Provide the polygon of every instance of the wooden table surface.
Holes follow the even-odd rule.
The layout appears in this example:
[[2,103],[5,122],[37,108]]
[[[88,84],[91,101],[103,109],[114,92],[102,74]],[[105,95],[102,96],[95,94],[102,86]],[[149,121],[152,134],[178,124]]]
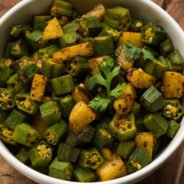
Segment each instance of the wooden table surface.
[[[165,165],[164,165],[153,174],[144,180],[138,183],[141,184],[157,184],[155,183],[162,184],[184,184],[184,143],[183,143],[173,156],[169,159]],[[35,183],[25,177],[18,172],[14,169],[0,156],[0,184],[35,184]],[[155,2],[164,7],[169,14],[175,18],[175,19],[181,26],[184,30],[184,0],[166,0],[165,2],[162,0],[155,0]],[[0,16],[2,15],[9,9],[21,0],[0,0]]]

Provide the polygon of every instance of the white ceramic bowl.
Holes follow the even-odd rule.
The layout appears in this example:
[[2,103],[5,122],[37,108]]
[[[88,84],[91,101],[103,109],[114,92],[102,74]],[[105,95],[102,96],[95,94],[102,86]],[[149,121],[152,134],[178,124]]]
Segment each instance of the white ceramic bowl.
[[[140,18],[146,21],[151,21],[156,22],[163,26],[173,41],[175,46],[181,53],[184,58],[184,34],[182,30],[172,17],[170,16],[156,4],[148,0],[95,0],[91,1],[81,0],[70,0],[73,4],[79,11],[84,12],[92,8],[95,4],[99,2],[103,3],[106,7],[111,7],[115,5],[122,5],[128,7],[131,11],[134,17]],[[0,20],[0,38],[1,42],[0,47],[0,56],[2,55],[5,44],[8,38],[9,27],[15,24],[24,23],[30,20],[31,16],[42,14],[47,11],[50,5],[52,0],[24,0],[14,7],[3,16]],[[181,123],[181,127],[175,137],[172,141],[153,162],[141,170],[137,172],[127,176],[110,181],[102,182],[100,183],[107,184],[132,184],[137,182],[141,180],[147,176],[155,170],[169,158],[179,146],[182,142],[184,138],[184,118]],[[23,174],[29,178],[41,184],[70,184],[72,183],[77,184],[77,182],[73,182],[56,179],[42,174],[30,168],[23,164],[14,157],[4,145],[1,141],[0,143],[0,153],[4,159],[8,161],[11,165]],[[96,182],[89,184],[98,184]]]

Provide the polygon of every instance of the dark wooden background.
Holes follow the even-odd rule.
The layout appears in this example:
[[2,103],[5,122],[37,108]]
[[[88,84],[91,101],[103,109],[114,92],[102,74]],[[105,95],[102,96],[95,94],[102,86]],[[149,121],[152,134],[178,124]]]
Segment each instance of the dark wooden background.
[[[138,184],[184,184],[184,143],[183,143],[173,156],[159,169],[153,174]],[[35,184],[35,183],[25,177],[18,172],[14,169],[0,156],[0,184]],[[175,18],[175,19],[181,26],[184,30],[184,0],[155,0],[155,2],[164,8],[169,14]],[[0,16],[2,15],[9,9],[21,0],[0,0]]]

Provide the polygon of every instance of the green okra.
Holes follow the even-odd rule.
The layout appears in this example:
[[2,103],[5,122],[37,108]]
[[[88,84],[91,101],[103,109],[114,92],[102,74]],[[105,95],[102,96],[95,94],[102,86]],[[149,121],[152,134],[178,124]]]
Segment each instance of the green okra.
[[52,79],[51,82],[54,94],[57,96],[58,95],[64,95],[69,93],[73,91],[74,87],[74,83],[71,75],[69,73],[68,75],[64,75],[64,76]]
[[109,25],[109,26],[114,28],[120,31],[126,31],[128,30],[130,26],[132,21],[131,19],[131,15],[129,10],[123,7],[119,6],[116,6],[118,7],[110,8],[106,9],[106,13],[105,15],[104,22]]
[[171,60],[166,57],[162,56],[159,56],[158,60],[167,67],[167,70],[172,70],[173,68]]
[[61,114],[59,107],[57,103],[58,102],[52,101],[50,101],[45,103],[41,105],[40,106],[40,110],[41,116],[45,123],[49,125],[51,125],[55,123],[60,120]]
[[81,37],[77,32],[73,31],[69,32],[68,32],[63,35],[60,40],[60,47],[63,48],[76,44],[80,42],[81,38]]
[[71,180],[73,171],[73,165],[69,162],[64,162],[58,161],[57,157],[56,159],[53,160],[49,166],[49,176],[56,178],[67,180]]
[[47,128],[44,134],[45,139],[48,144],[53,145],[54,145],[54,146],[58,144],[60,140],[63,136],[67,130],[68,127],[65,121],[64,120],[60,120],[60,121],[54,124]]
[[120,141],[126,140],[134,137],[136,133],[135,118],[133,114],[131,114],[127,116],[123,116],[116,114],[115,115],[109,124],[109,127],[110,131],[114,137],[118,139]]
[[152,23],[149,23],[145,25],[142,29],[142,42],[143,42],[150,45],[159,45],[167,38],[167,34],[158,26]]
[[26,118],[26,114],[22,112],[15,109],[13,109],[7,118],[4,123],[10,128],[13,129],[15,129],[17,125],[21,124],[21,123],[25,122]]
[[74,169],[73,174],[76,181],[83,182],[91,182],[96,181],[97,177],[93,170],[89,169],[90,168],[85,168],[78,166],[77,165]]
[[105,26],[99,35],[100,36],[111,36],[114,42],[117,42],[119,40],[120,36],[120,32],[115,29],[113,29],[113,28],[109,26]]
[[4,122],[8,116],[9,114],[9,112],[5,110],[2,110],[0,107],[0,122]]
[[138,132],[145,132],[146,130],[146,128],[144,124],[144,119],[141,115],[141,117],[135,119],[135,121],[136,127]]
[[39,171],[44,171],[45,169],[49,164],[52,159],[52,147],[44,142],[41,142],[39,143],[30,149],[28,155],[29,153],[29,157],[31,162],[31,166],[35,169]]
[[93,38],[91,42],[93,47],[94,55],[98,57],[98,56],[111,55],[114,53],[114,44],[112,38],[109,36],[103,36],[99,37],[95,37],[94,40]]
[[16,154],[16,158],[20,161],[25,164],[29,161],[29,157],[28,152],[25,148],[21,148],[17,155]]
[[2,85],[6,84],[7,81],[11,76],[13,72],[11,68],[5,65],[0,65],[0,86],[4,86]]
[[0,88],[0,108],[3,110],[8,110],[13,108],[15,104],[14,95],[14,91],[10,89],[2,88]]
[[36,115],[39,111],[38,103],[30,98],[30,95],[27,93],[19,93],[21,94],[16,94],[15,98],[15,102],[18,109],[22,111],[32,115]]
[[12,42],[8,43],[6,50],[6,57],[12,57],[18,59],[22,57],[23,56],[28,55],[28,48],[25,41],[21,39],[15,42]]
[[0,124],[0,140],[11,145],[15,145],[16,143],[13,139],[13,130],[9,128],[4,124]]
[[50,58],[51,59],[44,60],[42,63],[42,74],[46,76],[51,79],[61,76],[65,71],[65,64],[63,63],[56,63]]
[[78,165],[84,168],[89,168],[94,170],[97,169],[98,166],[103,163],[104,159],[103,158],[99,152],[96,148],[89,148],[91,149],[81,150],[80,156],[78,161]]
[[116,154],[117,154],[122,157],[122,158],[127,159],[136,146],[135,142],[131,140],[129,141],[125,141],[119,142],[116,148]]
[[171,39],[168,39],[166,40],[160,44],[160,50],[163,55],[166,55],[173,51],[174,49],[173,43],[172,43]]
[[69,116],[72,109],[75,103],[71,95],[66,95],[68,96],[62,97],[60,98],[59,103],[60,108],[62,116],[66,118]]
[[135,118],[139,117],[141,114],[141,109],[142,111],[141,106],[139,103],[135,102],[134,103],[132,107],[132,113],[134,114]]
[[39,31],[44,31],[44,30],[46,26],[48,21],[52,19],[52,16],[48,15],[44,16],[34,16],[33,21],[33,29]]
[[25,32],[28,31],[32,31],[32,27],[29,25],[15,25],[11,27],[10,35],[15,38],[25,37],[23,36],[25,36]]
[[169,127],[167,132],[167,136],[171,138],[175,138],[174,137],[178,131],[180,127],[180,126],[176,121],[172,120],[170,120],[169,123]]
[[66,144],[61,143],[58,148],[57,155],[58,160],[61,161],[70,162],[74,162],[74,164],[77,160],[80,154],[80,149],[70,146]]
[[177,121],[181,119],[184,114],[184,109],[181,104],[179,100],[165,100],[165,102],[163,110],[163,116],[169,119]]
[[31,147],[40,140],[40,136],[38,132],[28,124],[27,123],[23,123],[21,124],[16,126],[12,136],[12,138],[15,142],[28,147]]
[[79,20],[80,19],[76,19],[68,23],[63,26],[63,32],[66,34],[72,32],[79,32],[80,27]]
[[133,32],[141,32],[141,30],[143,26],[143,21],[141,20],[133,20],[131,26],[130,25],[130,30]]
[[134,172],[135,171],[139,170],[141,169],[147,165],[152,161],[152,159],[148,152],[144,149],[138,148],[136,148],[131,154],[128,159],[128,163]]
[[94,146],[100,150],[101,149],[104,147],[106,147],[112,145],[112,144],[114,140],[114,139],[110,133],[106,130],[102,128],[101,128],[97,129],[97,130],[94,136],[93,141]]
[[71,74],[73,76],[80,76],[86,74],[89,70],[90,69],[89,64],[87,59],[83,57],[75,57],[72,61],[68,62],[68,66],[67,64],[66,69],[67,73]]
[[67,16],[71,16],[72,14],[72,5],[71,3],[64,0],[55,0],[51,8],[51,12],[50,10],[51,15],[55,17],[55,16],[58,17],[63,16],[61,15]]
[[178,71],[182,71],[184,63],[184,60],[182,56],[178,50],[175,50],[171,52],[168,56],[168,58],[171,62],[173,67],[173,70]]
[[141,103],[145,109],[146,110],[150,112],[156,112],[163,108],[164,104],[164,99],[162,93],[159,91],[153,86],[152,86],[149,88],[142,94],[141,99]]
[[167,120],[159,113],[154,113],[150,114],[147,114],[144,118],[144,124],[148,130],[154,133],[157,138],[167,133],[168,127],[169,125]]
[[33,49],[35,50],[43,48],[46,46],[46,42],[42,40],[43,32],[41,31],[34,31],[32,32],[28,35],[27,40],[28,43],[32,48]]

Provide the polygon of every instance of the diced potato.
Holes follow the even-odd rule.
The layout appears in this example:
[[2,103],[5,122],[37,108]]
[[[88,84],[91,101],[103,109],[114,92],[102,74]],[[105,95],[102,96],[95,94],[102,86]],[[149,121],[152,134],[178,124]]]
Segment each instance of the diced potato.
[[30,95],[31,99],[36,101],[41,102],[44,96],[47,83],[48,80],[46,76],[38,74],[35,74],[33,79],[32,84]]
[[77,85],[72,93],[72,96],[76,103],[77,102],[82,101],[86,103],[87,103],[89,102],[89,98],[87,92],[88,94],[87,89],[84,84],[81,83],[80,85]]
[[136,97],[136,92],[133,86],[129,84],[123,89],[123,90],[120,97],[117,98],[114,102],[114,108],[119,115],[125,115],[129,113],[130,112],[131,112],[133,104],[134,104],[134,101]]
[[174,98],[178,99],[183,97],[184,93],[184,76],[182,74],[175,72],[170,71],[166,71],[164,74],[163,79],[163,87],[164,97],[167,98],[172,98],[170,99]]
[[96,17],[101,20],[104,18],[105,14],[105,8],[103,4],[100,3],[98,4],[90,11],[82,16],[83,17],[89,17],[93,16]]
[[120,36],[119,45],[124,44],[127,42],[130,42],[135,46],[140,48],[143,47],[142,38],[141,33],[131,32],[123,32],[121,38]]
[[77,56],[89,57],[93,55],[93,49],[91,43],[87,42],[85,43],[83,43],[76,45],[61,49],[60,51],[56,52],[53,56],[53,60],[58,63],[61,62],[72,59],[73,58]]
[[54,19],[50,20],[45,28],[43,33],[42,40],[45,41],[59,38],[64,34],[62,29],[57,19],[58,18],[52,18]]
[[113,159],[113,155],[112,151],[108,148],[103,148],[101,151],[102,156],[107,160],[110,161],[114,160]]
[[148,88],[153,85],[156,81],[156,78],[153,76],[145,72],[140,68],[139,69],[135,68],[133,68],[129,70],[127,77],[128,81],[135,87],[140,89],[144,89]]
[[137,134],[135,140],[136,143],[138,148],[143,148],[147,150],[149,153],[151,157],[152,155],[155,142],[155,138],[153,134],[154,133],[148,132],[141,132]]
[[95,58],[89,59],[88,63],[89,61],[89,64],[91,71],[92,74],[96,74],[100,72],[99,67],[99,65],[97,65],[105,59],[102,57],[99,57]]
[[100,180],[101,181],[105,181],[114,179],[119,177],[124,176],[128,173],[127,172],[125,165],[123,161],[118,155],[114,154],[113,156],[113,160],[111,161],[105,161],[97,168],[96,172]]
[[95,114],[90,108],[87,104],[82,101],[79,101],[73,108],[70,114],[69,119],[70,128],[73,133],[78,134],[89,124],[93,121],[95,120],[96,116]]

